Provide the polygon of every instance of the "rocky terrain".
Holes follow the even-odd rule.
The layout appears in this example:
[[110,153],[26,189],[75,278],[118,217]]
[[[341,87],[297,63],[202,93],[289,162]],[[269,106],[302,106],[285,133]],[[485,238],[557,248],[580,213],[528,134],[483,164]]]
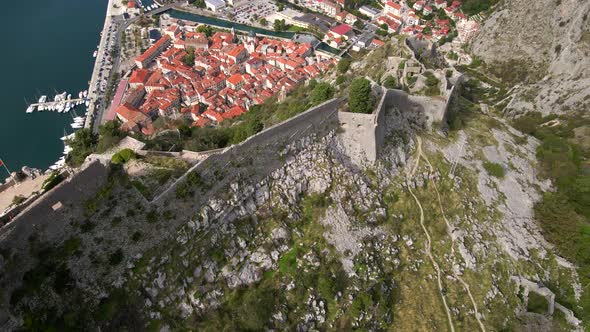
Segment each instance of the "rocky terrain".
[[[97,201],[96,215],[69,230],[72,236],[51,252],[42,251],[42,240],[31,239],[29,250],[39,261],[23,278],[24,294],[10,297],[14,322],[32,328],[51,325],[60,329],[145,330],[167,331],[188,328],[200,330],[388,330],[500,330],[505,329],[544,330],[580,328],[576,316],[558,301],[577,302],[581,292],[576,271],[570,263],[554,254],[532,219],[532,204],[539,199],[539,188],[550,185],[537,179],[534,170],[534,149],[539,142],[482,113],[464,129],[447,136],[424,128],[424,115],[390,109],[386,113],[388,134],[381,161],[363,168],[354,165],[341,150],[338,132],[321,137],[311,135],[290,143],[280,152],[284,163],[261,181],[253,182],[246,177],[235,178],[226,189],[198,205],[190,204],[195,198],[168,200],[156,209],[147,209],[135,188],[125,184],[124,176],[115,181],[108,200]],[[507,173],[501,177],[491,176],[482,165],[487,162],[502,164]],[[2,267],[15,269],[16,263],[5,249]]]
[[[376,163],[354,163],[344,147],[345,130],[330,120],[305,117],[295,120],[314,130],[286,126],[280,139],[267,133],[205,161],[203,168],[175,165],[174,158],[151,160],[152,167],[170,166],[174,174],[160,182],[141,181],[148,158],[111,168],[106,182],[83,204],[64,204],[52,225],[60,225],[58,234],[39,226],[19,247],[0,244],[0,329],[114,331],[192,331],[346,331],[350,330],[449,331],[580,331],[587,328],[583,269],[560,255],[537,220],[536,208],[547,193],[556,192],[556,181],[540,173],[539,150],[546,142],[514,128],[498,111],[505,109],[511,116],[533,110],[545,113],[587,109],[588,101],[588,24],[584,24],[590,4],[574,0],[555,3],[545,0],[531,4],[518,0],[506,0],[486,22],[471,48],[485,63],[465,68],[465,81],[444,122],[434,121],[424,109],[400,110],[393,107],[384,110],[385,139]],[[353,64],[345,82],[356,76],[369,76],[376,82],[399,66],[389,63],[410,57],[405,50],[390,44]],[[541,126],[569,127],[563,118],[533,118]],[[339,106],[339,99],[321,105],[334,115]],[[520,24],[539,25],[539,29],[521,30]],[[449,77],[464,81],[454,69]],[[551,7],[562,14],[552,16]],[[163,188],[176,181],[179,186]],[[337,96],[345,97],[343,87]]]
[[502,104],[506,112],[513,114],[521,114],[528,111],[538,111],[544,114],[586,111],[590,102],[590,2],[583,0],[544,0],[540,1],[506,0],[500,4],[493,14],[486,20],[471,46],[473,53],[486,62],[487,69],[498,78],[508,83],[510,88],[515,87]]

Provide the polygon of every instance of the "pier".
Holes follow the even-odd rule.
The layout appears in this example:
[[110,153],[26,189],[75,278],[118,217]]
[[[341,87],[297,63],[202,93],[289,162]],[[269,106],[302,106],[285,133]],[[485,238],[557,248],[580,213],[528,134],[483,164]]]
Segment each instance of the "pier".
[[40,103],[32,103],[28,106],[32,106],[36,108],[40,106],[42,106],[46,108],[50,108],[56,106],[69,103],[75,105],[79,102],[85,102],[91,99],[88,98],[78,98],[74,99],[68,99],[60,101],[51,101]]

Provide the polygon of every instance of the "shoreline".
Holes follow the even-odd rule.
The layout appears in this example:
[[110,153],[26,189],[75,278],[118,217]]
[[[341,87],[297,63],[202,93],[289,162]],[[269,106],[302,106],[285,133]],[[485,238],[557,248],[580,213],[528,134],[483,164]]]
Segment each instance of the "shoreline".
[[93,129],[93,123],[95,119],[96,105],[99,91],[95,89],[100,69],[100,64],[104,56],[107,41],[106,42],[108,29],[112,22],[112,12],[114,0],[109,0],[108,3],[103,28],[101,32],[97,56],[95,59],[94,65],[88,89],[88,96],[90,103],[86,114],[86,118],[84,126],[85,129]]

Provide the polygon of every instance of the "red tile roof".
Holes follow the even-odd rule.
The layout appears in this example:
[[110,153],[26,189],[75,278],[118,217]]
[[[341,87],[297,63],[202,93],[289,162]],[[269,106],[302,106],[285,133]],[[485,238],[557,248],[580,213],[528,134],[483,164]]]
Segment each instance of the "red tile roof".
[[151,74],[149,70],[145,69],[137,69],[135,70],[134,70],[130,77],[129,82],[131,84],[145,84]]
[[171,41],[171,38],[167,35],[166,35],[162,37],[155,43],[145,52],[141,55],[136,58],[136,60],[142,62],[151,57],[153,53],[158,51],[163,45],[164,44]]
[[238,105],[239,106],[235,106],[230,109],[222,114],[223,118],[228,119],[230,119],[239,116],[247,111],[242,107]]
[[353,28],[348,25],[344,24],[340,24],[342,25],[339,25],[330,29],[330,31],[340,35],[344,35],[351,31],[352,29]]

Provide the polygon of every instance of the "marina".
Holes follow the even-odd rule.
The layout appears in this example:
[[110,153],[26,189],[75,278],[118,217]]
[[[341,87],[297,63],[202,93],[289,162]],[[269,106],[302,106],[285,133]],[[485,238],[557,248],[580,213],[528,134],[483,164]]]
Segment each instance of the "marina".
[[60,113],[64,112],[68,112],[76,106],[84,105],[90,100],[87,98],[77,98],[75,99],[68,99],[61,101],[57,101],[36,103],[30,104],[27,108],[26,113],[32,113],[36,110],[40,112],[47,110],[48,111],[57,111]]
[[[26,166],[39,169],[46,169],[57,162],[64,150],[64,143],[61,139],[65,127],[68,134],[72,132],[72,109],[65,117],[56,111],[37,111],[37,107],[30,109],[31,113],[25,113],[30,104],[38,104],[42,95],[47,96],[45,102],[52,102],[55,95],[67,91],[72,94],[71,99],[79,99],[78,91],[88,89],[90,77],[95,60],[92,56],[100,39],[99,34],[105,19],[106,1],[91,1],[51,0],[53,1],[36,3],[34,11],[30,7],[30,3],[18,1],[6,3],[6,12],[20,12],[23,16],[7,15],[1,24],[7,30],[15,26],[21,27],[5,37],[10,47],[10,51],[0,53],[0,60],[5,64],[4,75],[11,78],[10,83],[5,84],[2,97],[3,103],[3,119],[0,123],[0,158],[16,169]],[[82,115],[86,113],[85,102],[74,107],[77,114]]]

